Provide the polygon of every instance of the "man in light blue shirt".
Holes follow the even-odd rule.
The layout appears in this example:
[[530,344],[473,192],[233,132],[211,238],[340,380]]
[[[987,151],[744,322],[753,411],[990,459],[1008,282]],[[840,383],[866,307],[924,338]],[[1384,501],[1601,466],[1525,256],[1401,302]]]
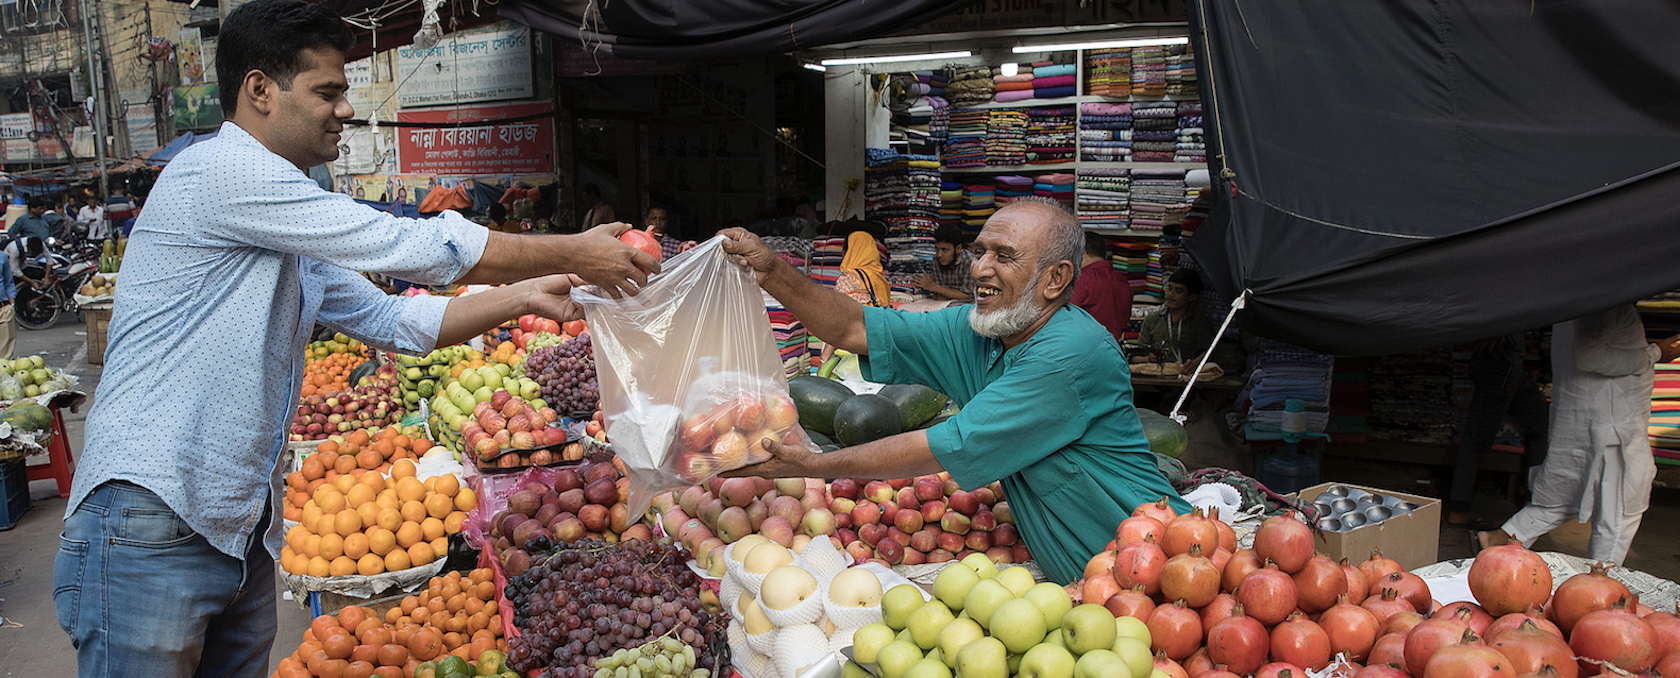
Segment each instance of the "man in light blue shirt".
[[0,255],[0,358],[11,359],[15,348],[16,327],[14,301],[17,294],[16,285],[12,275],[9,257]]
[[[427,221],[394,217],[321,189],[305,171],[337,157],[341,128],[355,113],[345,97],[344,55],[354,37],[334,13],[306,0],[254,0],[233,11],[222,24],[218,69],[228,121],[215,139],[183,151],[160,176],[130,239],[109,332],[104,374],[89,419],[54,572],[57,618],[76,644],[81,676],[264,676],[275,629],[273,560],[281,548],[279,487],[287,422],[300,394],[303,348],[316,321],[383,349],[417,353],[460,342],[525,312],[565,320],[582,316],[567,296],[572,285],[586,282],[633,294],[659,263],[615,238],[630,227],[617,223],[565,238],[492,233],[451,212]],[[388,297],[355,271],[375,272],[430,284],[520,282],[466,298]]]

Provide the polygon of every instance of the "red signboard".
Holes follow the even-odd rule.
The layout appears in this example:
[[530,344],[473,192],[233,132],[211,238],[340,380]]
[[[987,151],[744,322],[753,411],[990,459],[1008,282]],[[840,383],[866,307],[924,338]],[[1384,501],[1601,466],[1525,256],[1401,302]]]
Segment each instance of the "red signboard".
[[552,117],[540,117],[512,122],[505,121],[552,112],[551,104],[539,103],[492,106],[484,106],[398,112],[398,122],[459,123],[458,127],[430,128],[406,127],[397,129],[399,172],[407,174],[458,175],[549,174],[554,172],[554,122]]

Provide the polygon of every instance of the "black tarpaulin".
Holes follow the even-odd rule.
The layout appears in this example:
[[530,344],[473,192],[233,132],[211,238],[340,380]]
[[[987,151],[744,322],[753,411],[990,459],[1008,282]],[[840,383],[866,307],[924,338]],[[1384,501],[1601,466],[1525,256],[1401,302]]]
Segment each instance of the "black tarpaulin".
[[1190,0],[1191,17],[1217,201],[1211,217],[1187,245],[1221,293],[1252,292],[1241,321],[1260,334],[1334,354],[1380,354],[1431,347],[1542,326],[1680,287],[1680,1],[1646,0],[1428,2],[1411,0],[1258,3],[1235,0]]
[[498,7],[499,16],[621,58],[671,61],[692,59],[717,60],[783,53],[895,33],[975,2],[971,0],[707,0],[700,2],[677,0],[503,0]]

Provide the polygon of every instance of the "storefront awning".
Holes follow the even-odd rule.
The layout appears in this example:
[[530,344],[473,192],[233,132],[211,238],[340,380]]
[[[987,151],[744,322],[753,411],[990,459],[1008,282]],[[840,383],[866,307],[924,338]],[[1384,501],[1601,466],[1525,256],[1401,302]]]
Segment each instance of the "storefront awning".
[[169,143],[149,154],[146,158],[149,162],[157,164],[165,164],[192,145],[215,137],[218,132],[201,133],[185,132]]

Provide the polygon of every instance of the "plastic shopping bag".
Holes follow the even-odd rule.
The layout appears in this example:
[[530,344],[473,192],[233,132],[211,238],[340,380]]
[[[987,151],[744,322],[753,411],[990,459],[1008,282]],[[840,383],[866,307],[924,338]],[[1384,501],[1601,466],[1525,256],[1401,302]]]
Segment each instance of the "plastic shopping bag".
[[652,277],[639,294],[615,300],[593,285],[572,290],[572,298],[583,306],[590,329],[608,438],[629,471],[629,515],[641,515],[658,493],[698,484],[727,471],[769,459],[759,441],[769,437],[817,451],[799,425],[760,291],[751,271],[735,263],[722,249],[723,236],[717,236],[665,262],[661,273]]

